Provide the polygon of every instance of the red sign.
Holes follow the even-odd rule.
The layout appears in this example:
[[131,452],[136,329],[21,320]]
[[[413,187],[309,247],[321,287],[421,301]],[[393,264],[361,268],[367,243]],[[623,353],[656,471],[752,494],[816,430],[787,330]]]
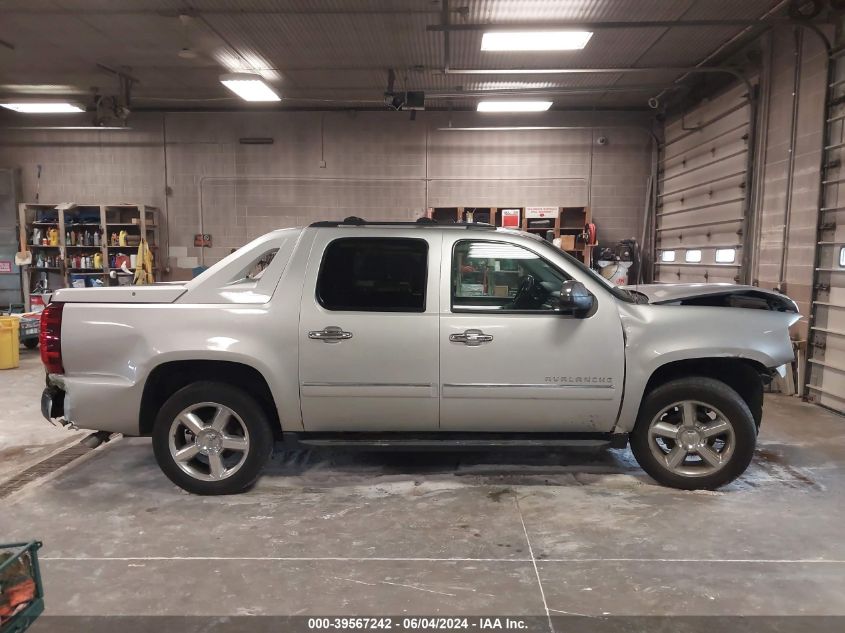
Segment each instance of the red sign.
[[500,224],[504,227],[513,227],[518,228],[520,224],[520,209],[501,209],[502,224]]
[[212,247],[212,234],[196,234],[194,240],[194,247]]
[[0,274],[12,274],[12,261],[8,260],[0,260]]

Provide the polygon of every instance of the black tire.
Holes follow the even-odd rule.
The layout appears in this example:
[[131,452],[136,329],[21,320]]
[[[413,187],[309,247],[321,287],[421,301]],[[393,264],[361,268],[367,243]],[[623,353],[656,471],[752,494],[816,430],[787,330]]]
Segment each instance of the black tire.
[[[675,380],[660,386],[646,396],[641,406],[637,422],[630,438],[632,452],[643,470],[659,483],[671,487],[688,490],[717,488],[734,480],[746,470],[752,459],[756,445],[757,429],[753,416],[748,406],[738,393],[726,384],[712,378],[700,377],[690,377]],[[717,409],[723,414],[733,431],[733,453],[717,471],[709,474],[697,475],[680,474],[671,470],[667,464],[655,455],[649,443],[649,425],[664,409],[684,400],[701,402]]]
[[28,339],[23,341],[23,343],[26,348],[30,350],[36,349],[38,347],[39,343],[38,339]]
[[[274,439],[268,417],[257,401],[244,390],[227,384],[201,380],[179,390],[167,400],[158,412],[152,435],[154,453],[161,470],[176,485],[189,492],[201,495],[220,495],[235,494],[245,491],[255,482],[272,454]],[[184,471],[171,454],[170,435],[173,422],[184,410],[200,403],[215,403],[231,410],[248,433],[248,448],[241,451],[245,456],[236,472],[222,479],[211,481],[199,479]]]

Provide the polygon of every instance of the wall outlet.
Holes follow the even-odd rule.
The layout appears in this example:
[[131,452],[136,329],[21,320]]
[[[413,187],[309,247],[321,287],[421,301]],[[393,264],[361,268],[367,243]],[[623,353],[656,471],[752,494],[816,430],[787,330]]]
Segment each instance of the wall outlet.
[[319,163],[319,168],[326,168],[326,161],[324,160],[320,160]]

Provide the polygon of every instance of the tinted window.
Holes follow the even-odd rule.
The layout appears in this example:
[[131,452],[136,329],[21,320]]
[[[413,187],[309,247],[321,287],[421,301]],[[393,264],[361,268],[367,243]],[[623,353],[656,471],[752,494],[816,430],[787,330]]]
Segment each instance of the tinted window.
[[317,299],[322,306],[329,310],[350,311],[380,311],[423,312],[425,308],[425,289],[427,273],[427,242],[423,240],[396,238],[343,238],[331,242],[325,251],[317,284]]

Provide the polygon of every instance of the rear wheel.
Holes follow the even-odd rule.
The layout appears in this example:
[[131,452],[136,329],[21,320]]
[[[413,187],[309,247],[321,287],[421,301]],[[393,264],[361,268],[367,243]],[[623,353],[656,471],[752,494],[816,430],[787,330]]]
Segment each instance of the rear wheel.
[[747,405],[737,392],[722,382],[710,378],[690,377],[669,382],[652,391],[644,400],[635,428],[631,436],[631,448],[641,467],[659,483],[680,489],[714,489],[732,481],[746,470],[753,456],[757,431],[753,416]]
[[206,381],[193,383],[176,392],[164,404],[157,416],[153,432],[153,447],[158,464],[171,481],[189,492],[206,495],[232,494],[244,491],[256,480],[272,453],[273,435],[266,416],[260,405],[246,392],[230,385]]
[[27,339],[23,341],[24,346],[28,349],[32,350],[38,347],[39,342],[37,338],[30,338],[32,339]]

